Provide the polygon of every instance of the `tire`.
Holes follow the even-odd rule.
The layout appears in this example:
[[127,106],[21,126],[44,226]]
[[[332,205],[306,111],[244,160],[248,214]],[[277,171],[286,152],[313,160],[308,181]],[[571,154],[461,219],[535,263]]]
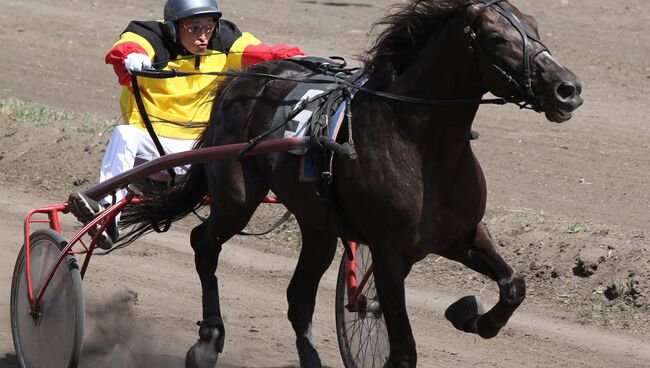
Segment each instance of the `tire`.
[[[344,255],[340,265],[337,281],[335,300],[336,329],[339,348],[345,368],[383,368],[387,362],[390,351],[390,347],[385,322],[377,296],[374,280],[374,276],[370,276],[357,302],[358,312],[350,312],[345,308],[348,300],[346,284],[346,256]],[[358,283],[360,282],[372,263],[370,252],[366,245],[358,244],[356,254],[356,270]]]
[[[74,256],[67,255],[58,267],[39,304],[38,310],[39,316],[36,320],[29,314],[30,308],[28,301],[25,268],[25,250],[24,245],[17,258],[12,280],[10,308],[11,312],[11,326],[15,350],[21,367],[36,368],[44,367],[53,368],[76,367],[81,353],[83,337],[83,327],[85,310],[80,272]],[[49,272],[66,243],[60,235],[51,229],[37,231],[30,235],[31,270],[34,296],[38,295]]]

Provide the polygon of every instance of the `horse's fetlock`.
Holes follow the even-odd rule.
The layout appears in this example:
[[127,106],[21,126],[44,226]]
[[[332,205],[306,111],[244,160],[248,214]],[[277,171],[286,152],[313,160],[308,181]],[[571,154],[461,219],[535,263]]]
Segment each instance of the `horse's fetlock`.
[[312,368],[321,368],[322,364],[318,353],[314,346],[311,338],[307,336],[301,336],[296,339],[296,345],[298,352],[301,367]]
[[501,328],[505,326],[506,322],[500,322],[496,321],[492,313],[489,312],[482,315],[477,319],[476,324],[476,333],[481,337],[485,339],[489,339],[495,337],[499,332]]
[[512,278],[508,279],[501,279],[498,283],[500,291],[500,301],[508,306],[516,308],[522,303],[525,298],[526,291],[525,282],[523,276],[517,273]]
[[385,367],[398,368],[412,368],[417,366],[417,360],[416,355],[412,355],[412,356],[405,357],[401,357],[396,359],[392,359],[389,361]]
[[202,321],[198,321],[199,329],[199,339],[204,343],[214,345],[216,352],[221,353],[223,349],[225,342],[225,327],[222,318],[219,316],[211,316]]

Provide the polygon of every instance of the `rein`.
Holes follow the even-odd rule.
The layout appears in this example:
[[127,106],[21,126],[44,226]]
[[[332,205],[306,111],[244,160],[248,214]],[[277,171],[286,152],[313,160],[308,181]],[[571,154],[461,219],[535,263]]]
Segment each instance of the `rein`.
[[[506,98],[499,98],[485,99],[481,98],[469,99],[428,99],[401,95],[369,89],[346,81],[341,78],[337,78],[334,82],[340,85],[360,92],[395,101],[414,104],[427,105],[454,105],[471,104],[475,103],[480,104],[487,104],[504,105],[508,103],[517,103],[520,99]],[[332,83],[329,81],[306,78],[297,78],[283,77],[270,74],[244,71],[230,72],[183,72],[176,69],[168,70],[151,70],[133,71],[132,75],[159,79],[200,75],[206,75],[226,77],[255,77],[300,83]],[[354,71],[359,68],[350,68],[345,71]]]

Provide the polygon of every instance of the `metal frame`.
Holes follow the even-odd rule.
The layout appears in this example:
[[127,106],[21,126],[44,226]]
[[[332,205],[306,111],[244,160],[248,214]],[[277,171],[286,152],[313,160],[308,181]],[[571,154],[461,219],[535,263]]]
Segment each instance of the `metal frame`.
[[[131,190],[127,196],[109,207],[75,234],[66,245],[49,272],[45,283],[37,295],[34,294],[31,276],[30,236],[32,224],[47,223],[51,229],[61,234],[61,225],[58,217],[60,213],[66,214],[71,211],[67,203],[43,206],[30,211],[25,217],[24,226],[25,267],[27,287],[27,296],[30,306],[30,314],[36,315],[40,301],[51,281],[55,271],[59,266],[67,254],[86,254],[81,270],[82,279],[87,269],[98,239],[111,221],[129,203],[140,201]],[[106,195],[155,173],[174,167],[208,162],[213,160],[228,159],[275,152],[287,151],[305,148],[309,146],[309,138],[300,138],[290,137],[259,142],[251,149],[247,151],[242,150],[249,148],[249,143],[242,143],[195,149],[167,155],[150,161],[92,187],[83,193],[89,197],[98,200]],[[86,245],[82,239],[86,234],[98,224],[98,230],[92,238],[90,244]],[[276,198],[266,197],[265,203],[280,203]],[[83,248],[78,250],[72,250],[78,243]],[[46,215],[47,219],[37,218],[42,215]]]

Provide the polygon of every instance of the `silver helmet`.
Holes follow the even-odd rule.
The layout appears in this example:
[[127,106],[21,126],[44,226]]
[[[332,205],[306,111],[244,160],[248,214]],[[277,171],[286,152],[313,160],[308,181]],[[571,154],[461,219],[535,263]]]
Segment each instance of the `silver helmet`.
[[222,14],[217,5],[216,0],[166,0],[164,7],[164,21],[167,22],[169,21],[174,22],[186,18],[202,15],[212,15],[216,18],[220,18]]

